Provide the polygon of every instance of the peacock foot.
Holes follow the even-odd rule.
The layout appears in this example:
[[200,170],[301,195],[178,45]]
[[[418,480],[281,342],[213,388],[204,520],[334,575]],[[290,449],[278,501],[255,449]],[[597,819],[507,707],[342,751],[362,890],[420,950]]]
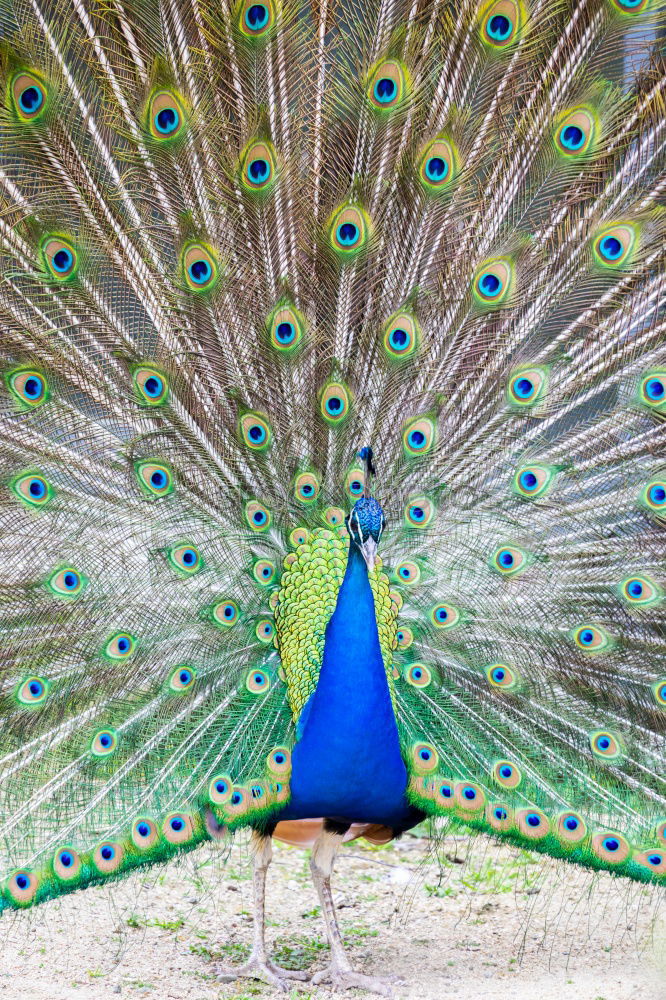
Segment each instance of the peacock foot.
[[310,978],[307,973],[293,970],[287,970],[276,965],[267,958],[251,955],[248,961],[243,965],[238,967],[217,965],[214,970],[217,978],[223,982],[229,982],[238,979],[248,978],[262,981],[282,992],[288,992],[294,980],[306,981]]
[[388,982],[377,977],[371,976],[356,972],[349,968],[345,968],[333,963],[313,975],[311,979],[312,985],[319,985],[323,983],[330,983],[334,990],[361,989],[387,997],[391,998],[395,996],[392,986]]

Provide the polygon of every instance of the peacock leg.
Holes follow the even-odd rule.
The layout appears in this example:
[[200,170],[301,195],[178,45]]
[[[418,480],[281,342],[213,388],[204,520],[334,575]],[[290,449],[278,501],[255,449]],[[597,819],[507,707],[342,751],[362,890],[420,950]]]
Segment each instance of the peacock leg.
[[325,982],[330,982],[335,990],[359,988],[388,997],[394,997],[390,985],[378,978],[355,972],[350,963],[345,951],[336,916],[331,887],[331,876],[337,851],[342,842],[345,830],[341,825],[327,822],[322,832],[316,840],[311,853],[310,865],[313,881],[318,894],[324,919],[331,952],[331,962],[326,968],[314,974],[311,981],[315,985]]
[[272,838],[253,830],[252,841],[254,856],[253,886],[254,890],[254,930],[252,951],[248,960],[245,964],[237,968],[217,965],[216,976],[223,981],[230,981],[241,978],[251,978],[261,980],[282,991],[287,991],[290,987],[290,982],[294,980],[306,981],[310,977],[304,972],[287,970],[275,965],[266,954],[265,939],[265,892],[267,871],[272,858]]

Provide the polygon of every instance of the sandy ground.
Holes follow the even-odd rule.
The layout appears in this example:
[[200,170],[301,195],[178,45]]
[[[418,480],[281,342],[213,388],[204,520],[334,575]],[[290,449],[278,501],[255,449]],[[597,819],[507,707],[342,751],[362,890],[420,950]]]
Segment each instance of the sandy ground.
[[[424,838],[407,836],[401,842],[374,850],[360,840],[343,848],[337,866],[334,886],[342,928],[356,969],[370,974],[403,977],[395,996],[423,1000],[639,1000],[666,999],[666,910],[655,893],[607,875],[598,876],[524,852],[458,836],[445,838],[437,850]],[[0,922],[0,996],[4,1000],[99,1000],[118,997],[175,1000],[246,1000],[286,996],[254,980],[219,983],[214,974],[215,962],[238,963],[246,956],[251,936],[251,865],[245,837],[235,840],[225,864],[216,847],[202,847],[179,864],[138,874],[116,885],[74,894],[25,914],[4,916]],[[314,970],[324,966],[328,949],[304,851],[278,845],[269,877],[268,936],[277,959],[286,967]],[[364,991],[337,992],[298,984],[287,1000],[326,1000],[367,995]]]

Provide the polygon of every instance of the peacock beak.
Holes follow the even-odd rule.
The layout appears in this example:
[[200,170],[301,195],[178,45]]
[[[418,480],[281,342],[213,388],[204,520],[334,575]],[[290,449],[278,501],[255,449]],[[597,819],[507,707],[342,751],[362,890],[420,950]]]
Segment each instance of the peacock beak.
[[369,573],[373,571],[375,563],[377,551],[377,542],[370,535],[362,544],[360,547]]

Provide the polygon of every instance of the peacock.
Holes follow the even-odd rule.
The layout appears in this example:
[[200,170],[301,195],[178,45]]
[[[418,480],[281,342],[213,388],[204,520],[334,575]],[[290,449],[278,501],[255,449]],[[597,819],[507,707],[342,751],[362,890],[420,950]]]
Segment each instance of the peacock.
[[330,965],[311,979],[391,995],[391,985],[351,969],[336,921],[330,877],[340,844],[357,836],[381,844],[428,819],[653,886],[666,885],[666,451],[665,251],[663,6],[652,0],[0,0],[0,245],[0,571],[2,911],[20,909],[160,863],[249,826],[254,850],[255,939],[248,964],[219,975],[260,977],[281,991],[302,974],[282,970],[269,958],[264,938],[264,897],[273,837],[306,847],[331,949]]

